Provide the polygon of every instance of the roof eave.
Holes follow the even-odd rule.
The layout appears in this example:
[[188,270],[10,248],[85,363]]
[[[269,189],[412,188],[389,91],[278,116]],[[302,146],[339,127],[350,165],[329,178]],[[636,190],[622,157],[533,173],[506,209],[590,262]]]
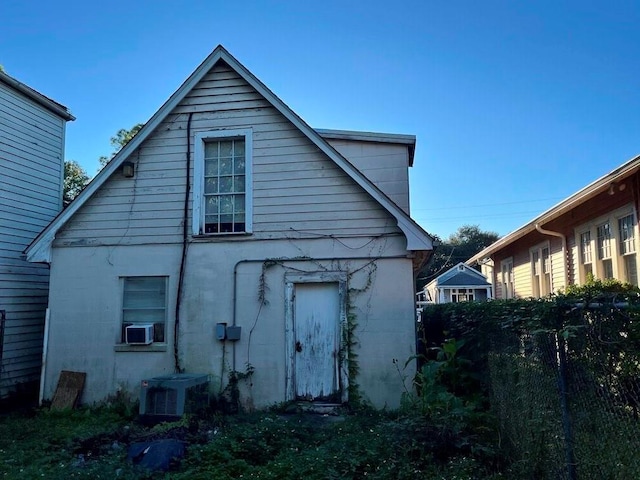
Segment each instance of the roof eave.
[[610,185],[618,180],[627,176],[640,168],[640,155],[637,155],[617,168],[588,185],[566,199],[560,202],[526,224],[501,238],[469,259],[466,263],[471,264],[477,263],[484,259],[490,258],[494,253],[517,240],[536,230],[536,225],[542,226],[566,213],[582,203],[598,195],[610,187]]
[[32,88],[1,71],[0,72],[0,82],[4,83],[15,89],[41,106],[61,117],[66,121],[72,121],[76,119],[65,106],[49,98]]

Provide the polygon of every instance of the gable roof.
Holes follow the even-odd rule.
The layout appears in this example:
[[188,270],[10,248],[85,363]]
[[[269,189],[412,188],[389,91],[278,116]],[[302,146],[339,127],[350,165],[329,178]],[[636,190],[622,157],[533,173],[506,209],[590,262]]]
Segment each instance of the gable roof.
[[427,284],[426,287],[427,288],[433,285],[454,287],[459,286],[489,286],[490,284],[482,273],[470,267],[463,262],[460,262],[443,273]]
[[606,191],[618,182],[632,174],[640,170],[640,154],[580,190],[541,214],[523,226],[501,238],[478,253],[465,262],[471,264],[478,263],[486,259],[503,248],[530,233],[540,228],[544,228],[544,225],[578,207],[583,203]]
[[223,61],[239,75],[269,102],[277,110],[304,134],[324,153],[396,219],[398,226],[407,238],[407,250],[433,250],[433,238],[343,156],[339,153],[317,132],[304,121],[225,49],[220,44],[196,69],[148,121],[131,141],[124,146],[82,191],[75,200],[52,221],[34,240],[25,251],[28,260],[34,262],[51,262],[51,247],[56,234],[118,168],[152,133],[219,60]]
[[45,96],[37,91],[14,78],[2,71],[0,71],[0,82],[14,89],[44,108],[52,112],[67,121],[73,121],[75,118],[66,107]]

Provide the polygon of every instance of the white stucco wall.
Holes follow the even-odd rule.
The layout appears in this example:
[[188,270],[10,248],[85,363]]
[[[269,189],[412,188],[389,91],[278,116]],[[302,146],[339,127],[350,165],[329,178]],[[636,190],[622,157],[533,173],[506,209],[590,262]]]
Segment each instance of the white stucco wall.
[[[414,308],[412,262],[406,258],[406,241],[400,234],[381,238],[347,238],[340,240],[348,246],[329,238],[262,241],[258,250],[255,242],[238,238],[236,242],[196,241],[189,244],[180,320],[179,349],[180,366],[187,372],[211,374],[214,393],[227,381],[219,377],[232,369],[243,371],[249,361],[255,369],[251,388],[242,385],[242,401],[249,407],[262,407],[285,400],[285,272],[345,271],[348,275],[350,313],[356,317],[355,341],[359,372],[355,380],[364,398],[378,407],[397,407],[403,390],[401,378],[392,361],[397,358],[401,364],[414,353]],[[53,250],[50,330],[44,397],[52,398],[61,369],[87,372],[86,385],[82,399],[86,403],[100,401],[122,389],[138,396],[140,380],[174,371],[173,331],[177,285],[181,249],[179,245],[149,245],[145,246],[58,247]],[[167,343],[128,349],[120,344],[122,293],[121,277],[132,275],[165,275],[169,277],[168,296]],[[233,324],[234,296],[236,300],[236,324],[242,327],[242,338],[237,343],[227,342],[224,361],[222,343],[215,338],[215,323]],[[261,308],[259,296],[264,259],[282,259],[264,270],[265,302]],[[317,260],[303,260],[311,256]],[[234,295],[234,268],[236,278]]]

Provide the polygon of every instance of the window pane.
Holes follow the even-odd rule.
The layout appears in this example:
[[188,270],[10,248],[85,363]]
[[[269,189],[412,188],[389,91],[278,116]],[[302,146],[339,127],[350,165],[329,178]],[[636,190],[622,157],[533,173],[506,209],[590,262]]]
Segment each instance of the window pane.
[[205,176],[209,177],[218,175],[218,160],[216,159],[212,159],[210,160],[205,160]]
[[245,153],[245,141],[243,140],[235,140],[234,145],[234,156],[237,157],[244,157]]
[[581,248],[582,262],[584,264],[591,263],[592,261],[591,239],[590,230],[581,234],[580,237]]
[[233,178],[231,177],[221,177],[219,181],[219,192],[222,193],[230,193],[232,192]]
[[205,214],[208,215],[215,214],[219,213],[219,197],[215,196],[208,196],[207,198],[206,196],[205,210]]
[[244,195],[234,195],[234,209],[235,213],[244,212],[245,208]]
[[625,267],[626,281],[633,285],[638,285],[638,278],[636,258],[636,254],[632,254],[624,256]]
[[218,152],[219,142],[209,142],[205,143],[205,158],[211,158],[216,159],[218,156]]
[[220,157],[231,157],[232,155],[233,142],[229,140],[230,141],[221,141],[219,142],[220,146],[220,154],[219,152]]
[[600,259],[610,258],[611,254],[611,245],[610,247],[611,232],[609,223],[606,223],[597,227],[598,245],[598,254]]
[[604,273],[604,279],[609,279],[613,278],[613,269],[612,260],[610,259],[609,259],[602,261]]
[[219,220],[219,216],[217,215],[206,215],[205,218],[205,233],[217,233],[219,230],[218,226]]
[[245,190],[245,177],[243,176],[237,176],[235,177],[234,178],[234,187],[233,191],[236,192],[243,193]]
[[620,249],[623,254],[631,253],[635,251],[634,230],[633,219],[633,215],[629,215],[619,219],[620,243]]
[[218,192],[218,179],[217,177],[214,177],[210,178],[206,178],[205,183],[205,194],[219,193]]
[[231,197],[231,196],[226,195],[228,196],[221,196],[220,199],[220,213],[223,214],[229,214],[233,213],[233,201]]
[[222,175],[230,175],[233,173],[233,169],[232,164],[233,164],[232,159],[231,157],[225,158],[221,157],[220,160],[220,167],[219,174]]
[[244,157],[236,157],[234,161],[234,174],[239,175],[243,175],[245,172],[245,161]]

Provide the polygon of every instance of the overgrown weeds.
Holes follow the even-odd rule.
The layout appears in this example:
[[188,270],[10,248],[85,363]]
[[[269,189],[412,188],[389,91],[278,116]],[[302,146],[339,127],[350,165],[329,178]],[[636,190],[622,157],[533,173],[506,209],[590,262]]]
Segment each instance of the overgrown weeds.
[[[29,415],[17,414],[0,418],[0,478],[23,479],[115,478],[130,479],[166,478],[177,479],[211,479],[216,480],[241,478],[282,479],[373,479],[456,478],[463,479],[492,478],[487,467],[471,447],[460,444],[458,434],[429,423],[424,417],[364,409],[353,415],[288,414],[272,411],[243,415],[212,415],[201,417],[185,417],[179,422],[161,424],[151,427],[140,425],[109,406],[61,412],[36,411]],[[154,473],[139,469],[126,460],[128,445],[141,439],[176,438],[187,443],[187,455],[177,467],[168,473]]]

